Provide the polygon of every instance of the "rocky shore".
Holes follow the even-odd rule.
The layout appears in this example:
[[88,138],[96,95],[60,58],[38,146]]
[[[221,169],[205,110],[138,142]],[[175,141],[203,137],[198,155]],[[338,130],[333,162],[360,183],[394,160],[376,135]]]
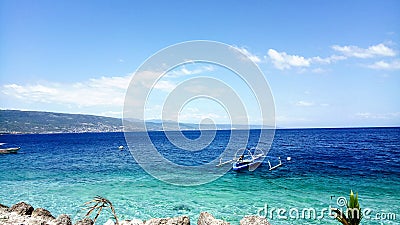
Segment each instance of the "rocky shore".
[[[20,202],[10,207],[0,204],[0,224],[5,225],[16,225],[14,224],[23,225],[72,225],[73,223],[69,215],[62,214],[55,218],[48,210],[41,208],[34,209],[32,206],[24,202]],[[180,217],[168,218],[155,218],[145,221],[137,219],[120,221],[119,225],[191,225],[190,218],[187,216],[178,216]],[[201,212],[196,225],[230,225],[230,223],[216,218],[211,214],[207,212]],[[240,221],[240,225],[271,225],[265,218],[257,216],[246,216]],[[75,222],[74,225],[93,225],[94,223],[91,218],[85,218]],[[110,220],[105,223],[105,225],[115,225],[114,221]]]

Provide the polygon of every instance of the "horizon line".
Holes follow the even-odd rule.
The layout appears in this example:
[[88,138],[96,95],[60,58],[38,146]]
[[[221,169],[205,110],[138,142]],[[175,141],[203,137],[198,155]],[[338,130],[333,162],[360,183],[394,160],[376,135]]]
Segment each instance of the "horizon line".
[[[400,125],[379,125],[375,126],[371,125],[361,125],[359,126],[319,126],[311,127],[313,126],[308,127],[292,126],[294,127],[286,126],[275,126],[275,130],[284,129],[331,129],[362,128],[396,128],[400,127]],[[100,115],[89,114],[79,113],[59,112],[49,111],[29,110],[19,109],[6,109],[0,108],[0,111],[12,111],[31,112],[54,113],[59,114],[82,115],[87,116],[91,116],[107,118],[119,119],[123,121],[125,118]],[[259,124],[239,124],[219,123],[214,124],[204,124],[207,125],[220,125],[243,126],[249,126],[249,129],[242,129],[244,130],[267,129],[272,126],[264,126],[267,128],[261,128],[261,127],[265,125]],[[186,124],[199,125],[201,124],[189,122],[180,122],[168,120],[157,119],[153,119],[145,120],[133,118],[128,118],[124,120],[129,120],[129,119],[142,121],[156,123],[162,123],[163,121],[168,122],[176,122],[179,124]],[[242,130],[238,129],[232,128],[234,129],[193,129],[193,131],[202,130]],[[250,128],[250,126],[260,126],[260,128],[255,128]],[[154,122],[150,120],[160,120],[160,122]],[[184,131],[190,131],[189,129]],[[162,131],[164,130],[159,130]]]

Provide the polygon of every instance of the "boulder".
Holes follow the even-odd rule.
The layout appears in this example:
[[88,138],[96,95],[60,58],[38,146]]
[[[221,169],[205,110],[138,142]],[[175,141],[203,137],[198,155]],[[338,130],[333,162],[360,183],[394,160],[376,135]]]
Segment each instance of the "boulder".
[[30,205],[24,202],[20,202],[12,206],[7,210],[10,212],[14,212],[19,215],[31,215],[34,210],[34,208]]
[[68,215],[64,214],[60,214],[62,215],[59,215],[55,222],[56,225],[72,225],[71,219]]
[[83,219],[76,222],[75,225],[93,225],[94,223],[92,219],[87,217]]
[[167,218],[154,218],[147,221],[146,221],[145,225],[190,225],[190,220],[188,216],[179,216],[181,217]]
[[230,223],[219,219],[215,219],[212,214],[211,214],[207,212],[201,212],[197,223],[199,225],[230,225]]
[[9,208],[9,207],[0,203],[0,208]]
[[271,225],[267,220],[265,217],[262,217],[253,215],[251,216],[246,216],[240,220],[240,225]]
[[52,215],[49,211],[43,208],[38,208],[34,209],[32,213],[32,217],[40,217],[46,219],[55,219],[54,215],[53,217]]

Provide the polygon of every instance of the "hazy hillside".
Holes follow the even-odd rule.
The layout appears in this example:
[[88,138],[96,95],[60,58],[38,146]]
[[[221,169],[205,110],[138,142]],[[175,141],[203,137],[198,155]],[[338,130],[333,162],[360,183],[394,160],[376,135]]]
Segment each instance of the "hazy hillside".
[[122,130],[122,123],[120,119],[106,117],[86,115],[45,112],[29,111],[7,110],[0,110],[0,133],[48,133],[93,132],[113,132]]
[[[76,114],[72,114],[48,112],[30,111],[8,110],[0,110],[0,133],[71,133],[94,132],[123,132],[122,120],[115,118],[99,116]],[[127,131],[142,131],[141,126],[138,124],[143,122],[139,120],[133,120],[125,123]],[[146,122],[147,130],[162,130],[163,128],[161,122]],[[180,128],[185,130],[196,129],[196,125],[184,124],[180,124]],[[177,129],[172,122],[164,123],[164,129],[169,130],[175,130]]]
[[[124,131],[121,119],[108,117],[88,115],[47,112],[31,111],[7,110],[0,110],[0,133],[72,133],[95,132],[120,132]],[[164,123],[158,120],[146,121],[146,128],[151,131],[162,130],[198,130],[200,125],[196,124],[180,123],[178,128],[177,124],[171,121],[164,121]],[[132,131],[143,131],[141,124],[143,121],[135,119],[125,122],[125,130]],[[241,125],[233,125],[232,127],[228,124],[217,124],[216,129],[245,129],[248,127]],[[215,129],[214,125],[204,125],[201,129]],[[252,125],[251,128],[258,129],[261,127]]]

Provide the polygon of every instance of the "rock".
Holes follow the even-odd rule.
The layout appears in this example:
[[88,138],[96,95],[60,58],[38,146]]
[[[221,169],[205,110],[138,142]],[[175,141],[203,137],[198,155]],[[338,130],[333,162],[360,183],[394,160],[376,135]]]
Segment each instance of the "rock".
[[0,208],[9,208],[9,207],[0,203]]
[[105,225],[115,225],[114,221],[110,219],[106,221],[107,222],[103,224]]
[[19,215],[31,215],[34,209],[32,206],[24,202],[20,202],[12,206],[7,210],[10,212],[14,212],[18,214]]
[[75,225],[93,225],[94,223],[92,219],[90,218],[85,218],[81,220],[80,220],[75,223]]
[[51,215],[51,214],[48,210],[41,208],[38,208],[34,209],[32,213],[32,217],[41,217],[45,219],[55,219],[55,217]]
[[215,219],[212,214],[211,214],[207,212],[201,212],[197,223],[199,225],[230,225],[230,223],[219,219]]
[[69,216],[65,214],[60,214],[62,215],[59,215],[55,222],[56,225],[72,225],[72,224],[71,220]]
[[181,217],[167,218],[154,218],[147,221],[146,221],[145,225],[190,225],[190,220],[188,216],[179,216]]
[[246,216],[240,220],[240,225],[271,225],[267,220],[265,217],[262,217],[253,215],[251,216]]
[[119,225],[144,225],[144,222],[142,220],[136,219],[132,219],[134,220],[125,220],[120,222]]

